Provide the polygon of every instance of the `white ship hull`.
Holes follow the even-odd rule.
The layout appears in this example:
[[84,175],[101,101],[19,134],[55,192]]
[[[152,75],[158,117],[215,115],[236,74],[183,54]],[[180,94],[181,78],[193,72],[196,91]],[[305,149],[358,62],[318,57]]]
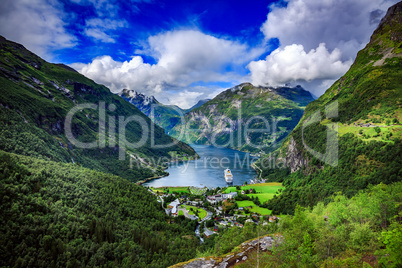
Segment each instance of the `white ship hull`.
[[226,169],[224,173],[225,175],[225,181],[228,183],[232,183],[233,181],[233,176],[230,170],[228,169]]

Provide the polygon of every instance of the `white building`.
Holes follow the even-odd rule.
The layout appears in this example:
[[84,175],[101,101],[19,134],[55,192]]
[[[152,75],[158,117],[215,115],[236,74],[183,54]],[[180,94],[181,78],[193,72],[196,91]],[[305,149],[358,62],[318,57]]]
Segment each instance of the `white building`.
[[237,192],[232,192],[228,194],[227,195],[227,199],[232,199],[237,196]]
[[171,210],[170,212],[172,216],[177,216],[178,214],[178,207],[180,204],[180,202],[177,198],[175,201],[171,202],[168,206],[169,210],[170,208]]

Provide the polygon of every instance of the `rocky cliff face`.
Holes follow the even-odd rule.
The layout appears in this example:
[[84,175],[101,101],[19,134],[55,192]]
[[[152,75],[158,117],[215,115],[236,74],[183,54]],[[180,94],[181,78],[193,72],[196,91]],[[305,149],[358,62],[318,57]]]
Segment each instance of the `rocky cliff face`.
[[308,159],[304,158],[302,153],[297,147],[297,145],[293,137],[290,137],[290,140],[288,145],[287,148],[286,154],[284,159],[279,158],[278,161],[284,160],[283,161],[284,165],[290,168],[290,169],[292,173],[304,167],[307,167],[308,163]]

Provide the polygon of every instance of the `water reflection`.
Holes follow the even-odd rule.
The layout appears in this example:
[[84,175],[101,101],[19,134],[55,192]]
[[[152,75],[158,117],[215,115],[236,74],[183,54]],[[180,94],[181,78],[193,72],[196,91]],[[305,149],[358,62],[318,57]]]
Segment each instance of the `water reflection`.
[[231,169],[233,176],[233,185],[239,185],[256,177],[256,173],[249,165],[258,159],[249,154],[230,149],[203,145],[191,145],[199,155],[200,159],[194,161],[190,161],[182,163],[171,163],[167,171],[171,174],[169,176],[147,182],[143,186],[152,186],[156,187],[169,186],[195,186],[200,187],[207,186],[207,187],[228,186],[224,178],[224,170],[227,168]]

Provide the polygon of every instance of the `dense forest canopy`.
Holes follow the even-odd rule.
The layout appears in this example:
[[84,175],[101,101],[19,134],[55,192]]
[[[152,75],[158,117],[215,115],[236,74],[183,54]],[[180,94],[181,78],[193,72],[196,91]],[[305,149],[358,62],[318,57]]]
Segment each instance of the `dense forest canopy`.
[[194,257],[200,241],[194,236],[195,222],[181,217],[169,219],[153,195],[148,192],[145,188],[113,175],[82,168],[77,165],[47,161],[8,153],[0,151],[0,266],[31,267],[82,267],[86,266],[151,267],[164,267]]

